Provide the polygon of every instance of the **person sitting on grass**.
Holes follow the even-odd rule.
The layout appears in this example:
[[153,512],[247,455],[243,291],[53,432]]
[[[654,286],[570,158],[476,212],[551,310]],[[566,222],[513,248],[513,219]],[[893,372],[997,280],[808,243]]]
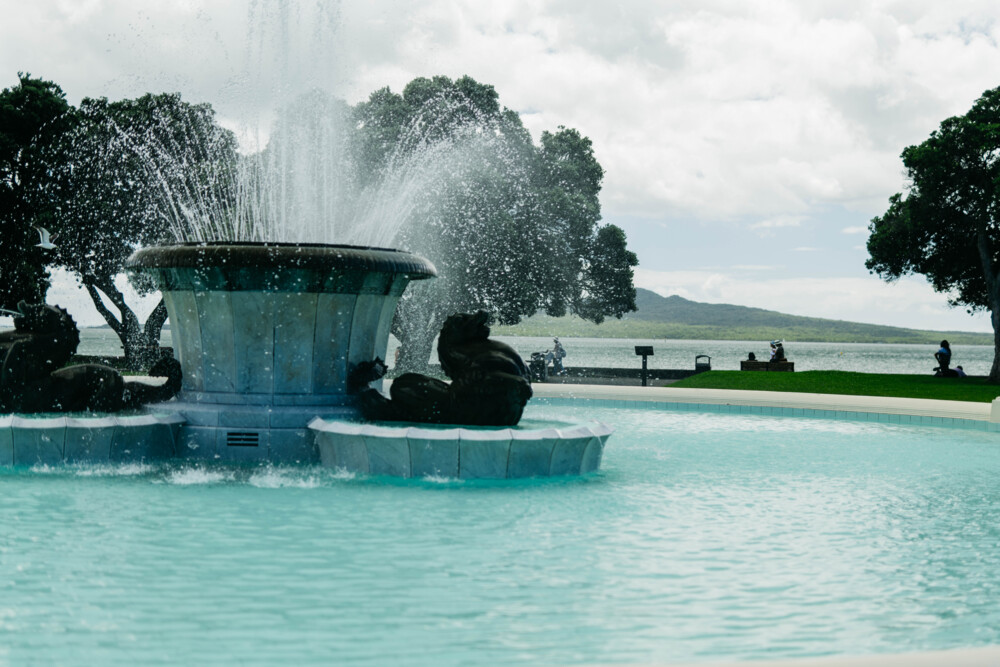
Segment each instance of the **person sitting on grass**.
[[934,369],[935,376],[946,377],[957,377],[959,376],[956,370],[949,369],[949,367],[952,355],[949,344],[947,340],[942,340],[940,344],[940,349],[934,354],[935,358],[938,362],[939,366]]

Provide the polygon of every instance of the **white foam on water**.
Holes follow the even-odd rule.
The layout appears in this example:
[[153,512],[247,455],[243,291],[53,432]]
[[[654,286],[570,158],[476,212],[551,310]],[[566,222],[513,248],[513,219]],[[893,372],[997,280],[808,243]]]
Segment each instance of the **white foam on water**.
[[201,468],[185,468],[172,471],[166,478],[167,483],[178,485],[190,485],[213,484],[223,482],[231,482],[235,477],[235,472],[227,470],[212,470]]
[[342,467],[338,467],[331,473],[331,478],[338,481],[346,481],[355,479],[357,477],[356,473],[349,471]]
[[138,476],[148,474],[155,470],[155,466],[146,463],[136,462],[128,462],[130,463],[112,464],[84,464],[74,467],[73,471],[77,476],[84,477],[119,477]]
[[447,484],[462,483],[461,479],[454,477],[450,477],[438,475],[427,475],[421,479],[423,481],[434,484]]
[[298,470],[281,469],[268,466],[252,474],[248,480],[249,485],[261,488],[315,488],[321,486],[321,482],[315,474],[308,474]]

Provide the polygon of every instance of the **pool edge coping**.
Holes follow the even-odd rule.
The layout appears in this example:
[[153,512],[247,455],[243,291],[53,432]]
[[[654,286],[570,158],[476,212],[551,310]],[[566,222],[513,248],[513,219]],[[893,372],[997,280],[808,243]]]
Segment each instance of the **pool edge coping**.
[[1000,407],[990,403],[850,395],[735,390],[593,385],[556,385],[534,384],[535,398],[543,403],[561,404],[565,401],[584,402],[590,405],[623,408],[718,412],[793,417],[831,418],[884,423],[958,427],[977,430],[1000,432]]

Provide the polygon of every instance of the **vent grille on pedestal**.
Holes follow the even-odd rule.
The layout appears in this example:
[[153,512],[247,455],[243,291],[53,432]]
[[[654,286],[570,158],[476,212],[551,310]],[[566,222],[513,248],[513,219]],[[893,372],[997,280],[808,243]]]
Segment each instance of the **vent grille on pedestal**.
[[257,447],[259,444],[259,433],[255,432],[227,432],[227,446],[234,446]]

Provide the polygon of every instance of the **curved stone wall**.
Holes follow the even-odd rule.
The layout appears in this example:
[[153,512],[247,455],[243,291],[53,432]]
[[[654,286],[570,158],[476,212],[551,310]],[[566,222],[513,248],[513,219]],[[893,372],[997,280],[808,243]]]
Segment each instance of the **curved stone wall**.
[[346,401],[345,381],[351,364],[384,356],[395,307],[409,281],[434,277],[434,265],[419,256],[395,250],[346,246],[216,243],[152,247],[138,251],[128,259],[127,268],[149,274],[163,294],[175,347],[184,374],[181,401],[246,405],[343,405]]
[[323,465],[361,474],[406,477],[439,477],[465,479],[504,479],[587,474],[599,469],[605,444],[613,429],[602,423],[584,424],[568,428],[524,429],[512,428],[492,429],[442,428],[414,426],[385,426],[316,418],[310,423]]
[[175,413],[162,415],[147,414],[133,415],[30,417],[15,415],[0,416],[0,466],[70,463],[90,463],[121,462],[173,458],[176,454],[178,430],[185,420]]

